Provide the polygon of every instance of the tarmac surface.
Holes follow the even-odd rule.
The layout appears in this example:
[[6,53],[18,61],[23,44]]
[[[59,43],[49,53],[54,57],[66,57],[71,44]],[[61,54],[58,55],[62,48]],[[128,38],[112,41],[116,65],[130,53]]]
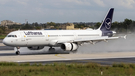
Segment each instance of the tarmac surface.
[[2,43],[2,39],[0,39],[0,43]]
[[23,63],[27,62],[32,63],[37,63],[48,64],[56,62],[61,63],[59,62],[68,63],[87,63],[91,62],[98,63],[102,65],[111,65],[115,63],[135,63],[135,52],[124,52],[120,53],[122,52],[116,53],[106,53],[90,54],[56,54],[52,53],[36,54],[32,55],[34,54],[29,54],[15,55],[14,51],[12,50],[8,50],[6,51],[0,51],[0,61],[3,62],[12,62]]
[[90,44],[87,44],[87,43],[82,46],[80,46],[77,53],[73,53],[63,52],[60,48],[56,48],[56,52],[48,52],[48,48],[45,48],[45,50],[41,52],[30,51],[29,54],[26,49],[25,52],[22,52],[21,55],[16,55],[14,49],[14,47],[10,47],[6,46],[1,43],[0,44],[0,61],[12,62],[23,63],[25,62],[36,63],[48,64],[56,62],[71,63],[86,63],[91,62],[98,63],[102,65],[111,65],[115,63],[135,63],[135,46],[134,48],[135,42],[135,34],[130,34],[132,35],[127,36],[127,39],[110,40],[110,41],[106,43],[107,42],[100,42],[94,45]]

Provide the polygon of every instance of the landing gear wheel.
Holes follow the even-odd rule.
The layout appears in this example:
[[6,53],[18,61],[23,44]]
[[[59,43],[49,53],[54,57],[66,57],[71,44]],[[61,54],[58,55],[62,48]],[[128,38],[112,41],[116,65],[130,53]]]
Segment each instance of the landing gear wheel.
[[16,51],[16,55],[19,55],[20,53],[20,51]]
[[51,52],[54,52],[55,50],[55,48],[49,48],[50,53]]
[[70,52],[75,53],[78,51],[76,50]]

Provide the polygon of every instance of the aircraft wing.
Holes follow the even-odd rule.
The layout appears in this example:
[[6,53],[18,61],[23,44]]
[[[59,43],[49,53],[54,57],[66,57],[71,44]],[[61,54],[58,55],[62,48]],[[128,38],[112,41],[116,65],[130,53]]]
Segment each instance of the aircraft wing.
[[70,42],[68,43],[77,42],[81,42],[94,41],[99,41],[110,40],[115,39],[122,38],[126,39],[126,34],[125,36],[115,37],[110,37],[106,36],[102,37],[95,37],[86,39],[82,38],[74,40],[65,40],[61,41],[63,40],[58,40],[57,43],[64,43],[68,42],[66,43]]

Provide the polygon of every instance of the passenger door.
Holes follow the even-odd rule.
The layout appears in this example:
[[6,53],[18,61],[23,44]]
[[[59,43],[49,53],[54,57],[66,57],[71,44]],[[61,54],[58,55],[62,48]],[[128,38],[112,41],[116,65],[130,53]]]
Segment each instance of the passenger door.
[[27,45],[27,42],[25,37],[26,37],[23,32],[20,32],[20,40],[22,41],[20,41],[22,45]]
[[48,45],[49,43],[48,33],[46,32],[44,32],[44,35],[45,43],[43,44]]

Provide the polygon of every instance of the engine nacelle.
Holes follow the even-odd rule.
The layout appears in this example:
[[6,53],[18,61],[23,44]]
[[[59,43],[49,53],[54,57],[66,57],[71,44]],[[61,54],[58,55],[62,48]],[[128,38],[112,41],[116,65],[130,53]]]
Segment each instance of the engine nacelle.
[[29,48],[27,49],[34,50],[40,50],[44,48],[44,46],[31,46],[26,48]]
[[61,45],[61,48],[66,51],[74,51],[78,49],[78,45],[74,43],[65,43]]

